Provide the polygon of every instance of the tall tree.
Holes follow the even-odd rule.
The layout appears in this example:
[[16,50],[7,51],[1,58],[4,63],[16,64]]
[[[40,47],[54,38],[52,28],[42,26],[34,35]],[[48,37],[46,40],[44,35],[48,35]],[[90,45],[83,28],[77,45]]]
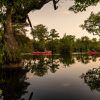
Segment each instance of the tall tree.
[[35,25],[33,31],[31,33],[33,37],[33,50],[38,51],[45,51],[45,47],[46,41],[48,37],[48,32],[47,27],[41,24],[40,24],[36,26]]
[[61,40],[60,52],[63,53],[65,53],[72,52],[74,48],[74,44],[75,36],[71,35],[67,35],[65,34]]
[[34,38],[36,38],[40,41],[45,41],[46,38],[47,40],[48,35],[48,31],[46,27],[47,26],[45,26],[41,24],[40,24],[36,26],[34,26],[33,32],[30,34],[32,34]]
[[59,37],[59,33],[56,33],[58,32],[54,29],[52,29],[51,28],[49,37],[52,39],[57,39]]
[[[87,20],[85,20],[83,25],[81,25],[82,28],[87,30],[89,33],[93,33],[95,35],[99,35],[100,37],[100,12],[96,14],[95,14],[92,12],[90,16]],[[74,0],[75,4],[74,2],[74,5],[69,8],[69,10],[74,11],[76,13],[84,11],[86,11],[86,8],[90,6],[96,6],[99,2],[100,4],[100,0]]]
[[51,50],[53,54],[54,53],[57,53],[59,51],[57,50],[59,45],[59,39],[58,41],[59,35],[59,34],[55,29],[51,29],[49,33],[48,41],[47,41],[46,45],[47,49]]
[[96,14],[95,14],[92,12],[90,16],[87,20],[85,20],[83,25],[81,25],[82,28],[87,30],[89,33],[93,33],[93,35],[99,35],[100,37],[100,12]]
[[12,1],[6,0],[1,0],[0,3],[0,23],[3,27],[4,32],[3,37],[3,43],[4,47],[2,48],[4,48],[5,60],[8,61],[9,59],[9,62],[13,61],[13,63],[15,58],[15,60],[17,59],[16,55],[17,53],[15,52],[18,52],[18,44],[15,38],[15,34],[13,29],[13,25],[17,23],[22,24],[20,23],[25,23],[27,18],[29,18],[28,15],[29,12],[33,10],[41,9],[45,4],[51,1],[53,1],[54,7],[54,9],[58,9],[57,8],[56,4],[60,1],[58,0],[10,0]]
[[86,8],[90,6],[96,6],[99,2],[100,4],[100,0],[74,0],[74,5],[69,8],[69,10],[74,11],[76,13],[84,11],[86,11]]

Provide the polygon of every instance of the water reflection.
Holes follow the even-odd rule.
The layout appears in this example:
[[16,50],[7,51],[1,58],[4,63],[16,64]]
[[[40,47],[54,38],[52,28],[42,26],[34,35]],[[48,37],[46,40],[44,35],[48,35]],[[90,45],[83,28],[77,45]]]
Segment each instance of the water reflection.
[[94,55],[90,56],[86,54],[79,54],[81,55],[78,54],[76,55],[75,56],[78,62],[80,62],[86,64],[90,63],[90,61],[96,62],[97,58],[100,57],[100,55]]
[[47,56],[49,57],[43,56],[33,56],[33,58],[32,58],[29,60],[30,59],[26,60],[25,58],[24,62],[24,66],[25,66],[30,69],[33,74],[34,72],[34,75],[41,76],[43,76],[48,73],[48,69],[49,70],[53,73],[55,73],[59,68],[61,62],[63,65],[64,67],[65,65],[65,67],[75,63],[75,60],[71,54],[67,54],[65,55],[59,55],[53,56],[55,55],[51,56]]
[[[31,68],[30,69],[31,73],[33,73],[33,74],[41,77],[42,76],[43,76],[48,73],[49,68],[51,72],[54,73],[58,70],[56,69],[59,69],[58,65],[59,67],[59,60],[55,59],[55,57],[54,56],[47,58],[49,57],[39,56],[33,56],[35,57],[31,60],[29,60],[29,63],[27,60],[27,67]],[[31,67],[29,67],[29,66],[30,66]]]
[[[42,94],[43,92],[39,94],[37,94],[41,96],[41,98],[38,96],[36,97],[40,99],[33,99],[36,100],[51,100],[49,99],[48,98],[50,97],[52,98],[51,94],[57,98],[59,98],[60,95],[61,98],[65,98],[62,100],[76,100],[74,99],[68,99],[72,97],[72,96],[76,96],[77,98],[75,99],[79,99],[79,95],[74,95],[76,92],[77,91],[72,89],[80,89],[78,90],[76,90],[80,93],[80,99],[83,96],[83,97],[87,97],[86,93],[85,96],[83,95],[85,92],[81,94],[81,93],[80,90],[86,88],[87,87],[81,87],[81,85],[80,80],[79,76],[81,75],[81,78],[85,80],[83,81],[92,89],[90,90],[95,90],[100,91],[100,68],[96,68],[89,70],[89,67],[85,68],[89,71],[84,74],[82,74],[84,69],[83,67],[83,70],[81,66],[86,66],[86,64],[91,64],[91,62],[97,62],[99,58],[99,56],[78,55],[65,54],[67,55],[62,55],[44,56],[34,56],[28,55],[23,57],[22,64],[23,67],[15,68],[8,68],[0,69],[0,100],[31,100],[32,96],[36,96],[36,90],[34,93],[34,89],[36,89],[39,87],[40,91],[39,92],[46,90],[49,90],[45,93],[49,96],[46,98],[48,99],[41,99],[43,94]],[[52,75],[55,75],[53,82],[48,79],[51,79],[50,73],[55,73],[55,74]],[[30,72],[32,76],[31,79],[26,75]],[[33,87],[35,88],[30,92],[30,89],[27,89],[30,87],[30,83],[32,88]],[[67,67],[70,68],[70,71],[63,69],[62,71],[62,68],[66,68],[67,70]],[[29,97],[25,98],[25,96],[27,93]],[[44,78],[44,77],[46,75],[50,78]],[[36,80],[37,77],[34,77],[36,76],[41,77]],[[66,98],[66,93],[69,94]],[[41,80],[42,77],[45,80]],[[87,100],[91,99],[92,98],[88,98]],[[69,67],[70,65],[74,65],[70,67]],[[59,95],[56,95],[57,92]],[[58,72],[59,72],[57,75],[56,73]],[[77,64],[77,65],[74,64],[78,63]],[[46,85],[46,86],[44,85],[45,83]],[[58,93],[61,93],[61,96],[60,94]],[[77,66],[76,68],[74,67]],[[60,72],[59,71],[57,70],[60,70]],[[50,84],[48,83],[51,82]],[[73,94],[71,93],[74,92]],[[34,95],[32,94],[35,93]],[[61,99],[56,99],[59,100]],[[95,99],[98,100],[100,99]],[[80,63],[81,61],[81,65]],[[51,84],[51,88],[50,86]],[[62,94],[61,92],[62,90]],[[84,100],[86,100],[85,98]],[[53,92],[54,91],[56,92]]]
[[89,63],[89,62],[91,59],[91,57],[87,55],[79,54],[81,55],[76,55],[76,59],[80,62],[84,63],[85,64]]
[[71,66],[70,65],[75,63],[75,60],[72,54],[68,53],[67,53],[63,55],[61,55],[61,57],[60,62],[64,64],[65,68],[67,66]]
[[25,81],[26,80],[26,76],[27,70],[23,70],[22,68],[12,69],[8,68],[6,69],[0,69],[0,87],[1,95],[0,93],[1,97],[0,95],[1,100],[17,100],[21,98],[21,96],[28,92],[26,89],[27,89],[27,87],[31,84]]
[[89,72],[85,72],[87,73],[81,75],[81,78],[83,78],[85,83],[89,86],[91,90],[95,90],[100,91],[100,67],[98,68],[94,68],[87,71]]
[[31,72],[35,74],[33,75],[41,76],[45,75],[48,71],[48,66],[47,68],[48,62],[48,60],[46,59],[43,58],[45,57],[40,57],[39,59],[35,59],[31,67]]
[[77,54],[79,55],[75,55],[69,54],[68,53],[64,55],[60,55],[46,56],[33,56],[29,57],[29,56],[25,58],[24,57],[23,63],[24,67],[30,70],[32,74],[33,73],[34,75],[41,76],[39,77],[46,75],[48,72],[49,69],[52,73],[55,73],[59,68],[60,66],[61,68],[60,64],[63,64],[63,66],[67,67],[71,65],[76,63],[76,61],[86,64],[90,63],[90,61],[95,62],[96,62],[96,60],[99,56],[94,55],[92,56],[81,54],[82,55]]

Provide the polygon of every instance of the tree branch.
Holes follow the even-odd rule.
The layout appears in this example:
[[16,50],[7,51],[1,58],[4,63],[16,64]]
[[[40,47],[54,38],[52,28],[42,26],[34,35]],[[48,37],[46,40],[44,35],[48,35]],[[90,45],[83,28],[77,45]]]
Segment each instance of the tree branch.
[[55,10],[59,7],[55,5],[61,0],[53,0],[54,8]]

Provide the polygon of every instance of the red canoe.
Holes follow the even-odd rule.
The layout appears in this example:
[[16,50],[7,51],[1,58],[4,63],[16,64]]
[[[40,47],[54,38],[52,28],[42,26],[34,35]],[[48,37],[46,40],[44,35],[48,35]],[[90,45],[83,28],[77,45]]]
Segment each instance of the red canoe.
[[48,51],[42,52],[36,51],[38,52],[32,52],[33,55],[52,55],[52,51]]
[[96,54],[100,54],[100,52],[94,51],[88,51],[87,54],[91,54],[95,55]]

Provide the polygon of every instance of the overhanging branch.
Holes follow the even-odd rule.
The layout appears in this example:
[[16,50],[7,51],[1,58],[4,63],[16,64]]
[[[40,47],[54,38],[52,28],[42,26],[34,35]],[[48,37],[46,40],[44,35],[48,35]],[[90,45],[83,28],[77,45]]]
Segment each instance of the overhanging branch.
[[61,0],[53,0],[54,7],[55,11],[58,7],[56,4]]

